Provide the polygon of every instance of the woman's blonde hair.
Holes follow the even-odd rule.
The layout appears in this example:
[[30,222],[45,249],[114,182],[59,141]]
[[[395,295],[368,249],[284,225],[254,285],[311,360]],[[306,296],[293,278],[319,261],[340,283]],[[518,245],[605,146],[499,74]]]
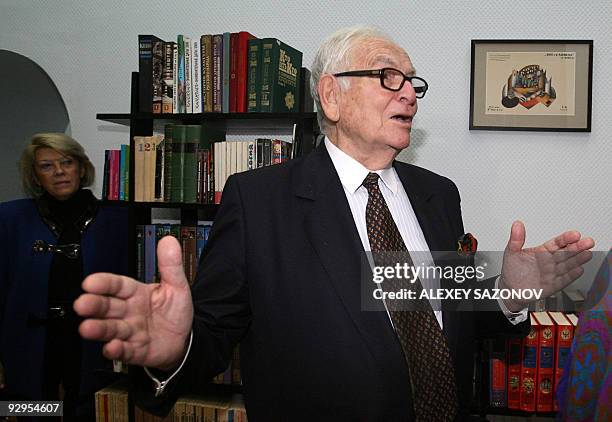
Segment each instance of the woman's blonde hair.
[[58,152],[63,155],[70,156],[78,161],[80,168],[84,169],[84,174],[81,180],[80,187],[87,187],[93,184],[95,176],[95,170],[83,147],[74,139],[62,133],[38,133],[33,136],[24,150],[18,163],[21,177],[22,188],[26,194],[36,198],[41,196],[44,192],[37,180],[34,169],[34,164],[37,151],[42,148],[50,148]]

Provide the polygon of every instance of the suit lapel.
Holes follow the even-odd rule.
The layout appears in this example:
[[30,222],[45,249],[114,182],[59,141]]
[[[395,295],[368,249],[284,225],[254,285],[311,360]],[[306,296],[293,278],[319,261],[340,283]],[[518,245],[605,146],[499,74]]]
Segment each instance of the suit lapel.
[[306,158],[304,165],[304,176],[296,185],[295,194],[304,200],[304,206],[307,207],[303,224],[305,233],[327,273],[330,281],[344,308],[351,318],[376,361],[381,365],[381,369],[389,368],[390,353],[397,353],[397,359],[393,362],[401,362],[401,351],[386,312],[362,310],[361,295],[362,258],[364,250],[349,207],[342,185],[323,143],[316,151]]

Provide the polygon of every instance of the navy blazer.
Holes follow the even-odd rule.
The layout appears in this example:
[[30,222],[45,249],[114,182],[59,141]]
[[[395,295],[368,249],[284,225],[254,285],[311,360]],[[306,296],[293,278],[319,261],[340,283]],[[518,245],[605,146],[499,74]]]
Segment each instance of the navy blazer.
[[[362,245],[341,183],[325,147],[321,145],[311,155],[285,163],[230,177],[225,186],[221,206],[214,223],[208,243],[199,264],[197,280],[192,289],[195,310],[193,345],[184,369],[180,373],[170,397],[194,389],[225,369],[235,344],[240,341],[241,365],[249,421],[308,420],[382,420],[403,421],[412,419],[410,383],[402,351],[386,312],[361,311],[360,288]],[[395,162],[394,166],[405,188],[431,250],[455,250],[458,237],[463,233],[459,194],[450,180],[413,165]],[[461,405],[467,407],[471,394],[474,338],[491,333],[525,330],[524,324],[514,328],[501,313],[490,313],[481,319],[473,312],[444,313],[444,328],[454,361]],[[150,380],[144,388],[151,393]],[[138,399],[144,404],[146,394]]]
[[[0,359],[5,369],[7,392],[12,397],[27,400],[42,400],[43,362],[46,331],[44,324],[32,323],[32,318],[46,318],[48,307],[48,284],[52,253],[34,253],[31,248],[35,240],[43,240],[48,243],[57,244],[57,239],[41,218],[33,198],[0,203]],[[127,209],[116,207],[100,207],[92,223],[84,231],[81,242],[84,276],[100,271],[127,274],[127,236],[128,230]],[[110,363],[102,358],[100,342],[83,341],[81,388],[84,392],[94,380],[92,374],[94,370],[103,368]]]

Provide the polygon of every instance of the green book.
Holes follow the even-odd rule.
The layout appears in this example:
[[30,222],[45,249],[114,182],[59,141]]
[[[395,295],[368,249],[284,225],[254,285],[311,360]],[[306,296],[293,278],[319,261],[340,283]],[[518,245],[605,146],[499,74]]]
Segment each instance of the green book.
[[170,194],[170,202],[178,203],[183,202],[183,172],[185,155],[184,154],[184,147],[186,139],[186,125],[174,125],[173,131],[172,152],[172,168],[171,170],[172,178]]
[[198,125],[187,125],[185,132],[185,140],[183,150],[183,154],[184,158],[183,163],[183,172],[182,176],[183,182],[183,189],[182,202],[189,203],[193,203],[197,202],[197,167],[196,150],[199,146],[201,137],[202,126]]
[[171,198],[172,174],[172,164],[173,142],[173,131],[174,125],[170,124],[166,124],[164,128],[164,165],[163,196],[164,202],[170,202]]
[[261,83],[261,72],[262,66],[260,66],[261,60],[260,54],[261,52],[261,39],[252,39],[248,41],[248,58],[247,81],[247,112],[255,112],[259,111],[259,95]]
[[262,52],[262,72],[260,90],[260,106],[259,111],[279,113],[288,112],[299,112],[299,106],[300,71],[302,62],[302,52],[297,50],[277,39],[273,38],[267,38],[262,40],[261,48]]

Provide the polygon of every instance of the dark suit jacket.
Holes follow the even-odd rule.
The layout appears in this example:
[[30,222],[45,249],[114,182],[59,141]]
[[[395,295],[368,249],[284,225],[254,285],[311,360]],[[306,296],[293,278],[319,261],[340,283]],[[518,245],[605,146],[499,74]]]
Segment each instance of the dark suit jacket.
[[[360,280],[362,245],[338,176],[323,144],[309,156],[287,163],[229,177],[224,190],[222,204],[215,221],[207,247],[199,264],[197,281],[192,289],[195,308],[194,343],[186,365],[175,385],[184,391],[224,370],[235,344],[241,340],[241,367],[249,421],[306,420],[381,420],[402,421],[411,419],[411,394],[407,368],[401,349],[386,312],[361,312]],[[451,181],[421,168],[397,162],[395,167],[409,197],[431,250],[454,250],[457,238],[463,231],[458,191]],[[444,328],[454,360],[462,405],[467,405],[471,389],[473,346],[476,335],[514,329],[501,313],[491,313],[476,325],[474,313],[444,313]]]

